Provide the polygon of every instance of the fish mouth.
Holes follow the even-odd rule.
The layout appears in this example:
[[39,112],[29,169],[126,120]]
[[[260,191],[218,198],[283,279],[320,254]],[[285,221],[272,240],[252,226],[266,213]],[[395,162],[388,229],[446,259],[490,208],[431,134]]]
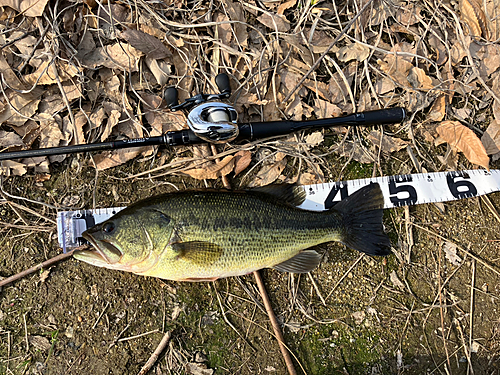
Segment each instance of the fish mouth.
[[[82,237],[91,243],[94,248],[93,250],[82,250],[75,253],[75,258],[96,265],[112,265],[119,262],[123,255],[121,251],[115,246],[108,241],[104,240],[97,240],[91,235],[87,231],[82,234]],[[103,251],[104,248],[107,251]]]

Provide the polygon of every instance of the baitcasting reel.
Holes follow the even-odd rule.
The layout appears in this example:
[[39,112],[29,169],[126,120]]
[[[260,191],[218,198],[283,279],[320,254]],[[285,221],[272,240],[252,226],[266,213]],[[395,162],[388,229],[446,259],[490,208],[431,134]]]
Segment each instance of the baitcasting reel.
[[168,107],[171,111],[182,110],[188,111],[187,118],[187,122],[189,127],[195,135],[207,142],[214,143],[223,143],[233,141],[239,134],[239,129],[237,123],[237,113],[233,106],[216,100],[226,99],[230,96],[231,90],[228,77],[224,72],[215,77],[215,81],[220,93],[218,94],[198,94],[186,100],[180,104],[178,102],[178,90],[174,87],[170,87],[165,90],[164,97]]

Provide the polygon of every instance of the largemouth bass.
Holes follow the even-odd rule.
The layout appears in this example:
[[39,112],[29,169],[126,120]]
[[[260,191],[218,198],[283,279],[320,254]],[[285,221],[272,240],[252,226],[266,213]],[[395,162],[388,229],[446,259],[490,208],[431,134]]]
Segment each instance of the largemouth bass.
[[217,191],[213,190],[177,192],[149,198],[131,205],[106,221],[87,230],[83,235],[96,249],[74,253],[75,258],[96,266],[133,272],[137,274],[181,281],[209,281],[224,277],[243,275],[264,268],[274,268],[281,271],[303,273],[313,270],[320,263],[320,255],[310,248],[321,243],[339,241],[352,248],[371,255],[386,255],[390,253],[390,242],[383,230],[382,217],[383,197],[378,184],[372,184],[364,187],[326,211],[310,211],[297,208],[305,199],[305,191],[296,185],[282,184],[245,191]]

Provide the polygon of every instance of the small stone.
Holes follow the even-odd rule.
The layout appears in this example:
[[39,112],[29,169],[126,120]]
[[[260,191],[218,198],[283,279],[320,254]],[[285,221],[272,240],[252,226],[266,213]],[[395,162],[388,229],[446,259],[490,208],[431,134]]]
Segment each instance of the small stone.
[[73,338],[74,334],[74,328],[72,326],[68,326],[65,331],[64,334],[67,338]]
[[365,318],[366,315],[364,311],[358,311],[353,313],[352,312],[352,316],[356,324],[359,325],[362,323]]
[[194,357],[194,361],[198,363],[200,363],[207,362],[208,360],[207,356],[204,353],[200,352],[196,352]]

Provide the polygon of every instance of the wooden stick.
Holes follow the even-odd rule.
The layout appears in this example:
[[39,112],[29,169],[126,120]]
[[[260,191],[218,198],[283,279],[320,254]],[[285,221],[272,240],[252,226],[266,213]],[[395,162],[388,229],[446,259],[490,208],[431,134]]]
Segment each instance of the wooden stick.
[[9,284],[22,278],[43,268],[46,268],[51,265],[72,256],[73,252],[77,250],[80,250],[88,246],[85,245],[71,251],[58,255],[39,264],[21,272],[5,279],[0,281],[0,287]]
[[145,375],[152,367],[156,362],[163,351],[170,340],[171,336],[171,332],[169,331],[167,332],[166,332],[158,346],[146,363],[139,372],[138,375]]
[[279,346],[285,361],[288,371],[290,375],[297,375],[296,371],[293,364],[290,354],[284,344],[284,338],[277,320],[272,308],[269,298],[259,271],[254,271],[253,274],[255,278],[267,312],[269,317],[276,337],[278,341]]

